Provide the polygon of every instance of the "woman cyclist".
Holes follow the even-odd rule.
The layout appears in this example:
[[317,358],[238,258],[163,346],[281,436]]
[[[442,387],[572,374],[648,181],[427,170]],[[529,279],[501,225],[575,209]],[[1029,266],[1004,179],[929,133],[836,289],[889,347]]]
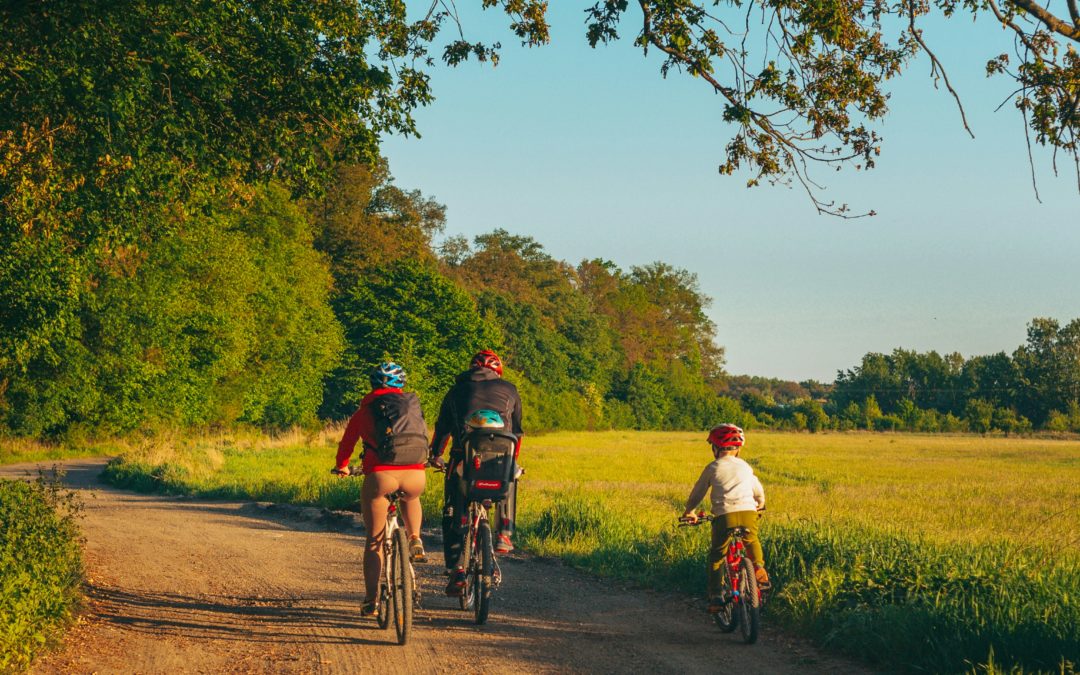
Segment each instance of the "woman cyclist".
[[[374,616],[378,610],[378,585],[382,570],[383,541],[385,537],[388,502],[386,495],[401,489],[405,494],[400,501],[410,542],[410,557],[415,562],[424,562],[425,554],[420,535],[422,512],[420,497],[426,486],[425,463],[428,447],[423,417],[415,394],[402,392],[406,382],[406,372],[397,363],[385,362],[374,368],[370,375],[371,391],[362,399],[360,407],[350,419],[338,447],[335,472],[345,476],[350,473],[348,464],[358,439],[363,441],[362,470],[365,476],[361,492],[362,517],[367,533],[364,556],[365,597],[361,615]],[[403,463],[387,457],[385,433],[379,432],[389,424],[412,432],[397,435],[390,454],[397,454],[397,460],[421,456],[419,463]],[[392,410],[393,420],[386,420],[387,410]]]

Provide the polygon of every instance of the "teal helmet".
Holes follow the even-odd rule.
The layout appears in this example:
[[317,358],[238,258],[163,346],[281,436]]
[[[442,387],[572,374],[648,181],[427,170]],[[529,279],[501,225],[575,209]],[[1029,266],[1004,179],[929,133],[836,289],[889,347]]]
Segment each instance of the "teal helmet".
[[369,378],[372,389],[387,388],[404,388],[406,381],[406,374],[403,368],[399,365],[393,362],[383,362],[376,366],[371,372]]
[[499,413],[492,410],[485,409],[475,411],[468,416],[466,420],[466,426],[472,429],[488,429],[492,428],[503,429],[506,425],[503,419]]

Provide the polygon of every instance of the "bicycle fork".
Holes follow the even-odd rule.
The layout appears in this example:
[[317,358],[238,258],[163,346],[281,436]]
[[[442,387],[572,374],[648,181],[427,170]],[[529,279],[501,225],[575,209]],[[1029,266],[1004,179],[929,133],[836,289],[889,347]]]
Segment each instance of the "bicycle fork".
[[736,540],[729,546],[725,561],[728,566],[729,573],[728,576],[731,586],[725,598],[725,603],[730,602],[738,603],[741,597],[740,588],[741,562],[745,554],[744,546],[741,540]]

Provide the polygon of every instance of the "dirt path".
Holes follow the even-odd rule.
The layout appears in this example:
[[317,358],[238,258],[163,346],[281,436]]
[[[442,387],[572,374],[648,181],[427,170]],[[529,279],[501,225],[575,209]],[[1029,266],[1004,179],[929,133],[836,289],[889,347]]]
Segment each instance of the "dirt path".
[[[515,554],[502,562],[505,583],[495,598],[489,625],[479,627],[440,592],[444,582],[440,556],[420,568],[425,606],[417,615],[413,640],[403,649],[370,620],[359,619],[361,532],[331,531],[315,523],[283,519],[242,502],[211,502],[141,495],[105,487],[95,482],[104,460],[66,461],[67,482],[84,494],[88,608],[61,651],[36,664],[34,672],[242,673],[461,672],[718,672],[735,659],[739,673],[866,672],[854,664],[829,658],[766,625],[758,645],[745,647],[734,636],[718,634],[702,611],[683,596],[628,590],[555,564]],[[0,467],[0,477],[26,476],[26,465]],[[435,534],[424,537],[430,554],[441,550]]]

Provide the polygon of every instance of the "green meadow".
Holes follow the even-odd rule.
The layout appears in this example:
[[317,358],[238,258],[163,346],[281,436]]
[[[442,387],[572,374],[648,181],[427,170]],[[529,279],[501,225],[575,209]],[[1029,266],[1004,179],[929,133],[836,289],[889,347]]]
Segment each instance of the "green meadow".
[[[936,672],[1073,672],[1080,659],[1080,441],[1048,439],[867,433],[810,434],[752,432],[743,454],[764,482],[768,510],[761,530],[776,591],[767,609],[767,625],[787,626],[829,648],[893,669]],[[675,520],[694,481],[711,456],[701,433],[623,432],[566,432],[525,438],[518,543],[537,555],[558,557],[592,572],[649,587],[702,594],[708,533],[704,528],[675,528]],[[251,433],[153,439],[127,447],[106,473],[114,484],[145,490],[355,508],[360,483],[329,476],[338,430],[329,429],[317,434],[294,433],[272,438]],[[442,484],[432,473],[424,511],[436,523]]]

